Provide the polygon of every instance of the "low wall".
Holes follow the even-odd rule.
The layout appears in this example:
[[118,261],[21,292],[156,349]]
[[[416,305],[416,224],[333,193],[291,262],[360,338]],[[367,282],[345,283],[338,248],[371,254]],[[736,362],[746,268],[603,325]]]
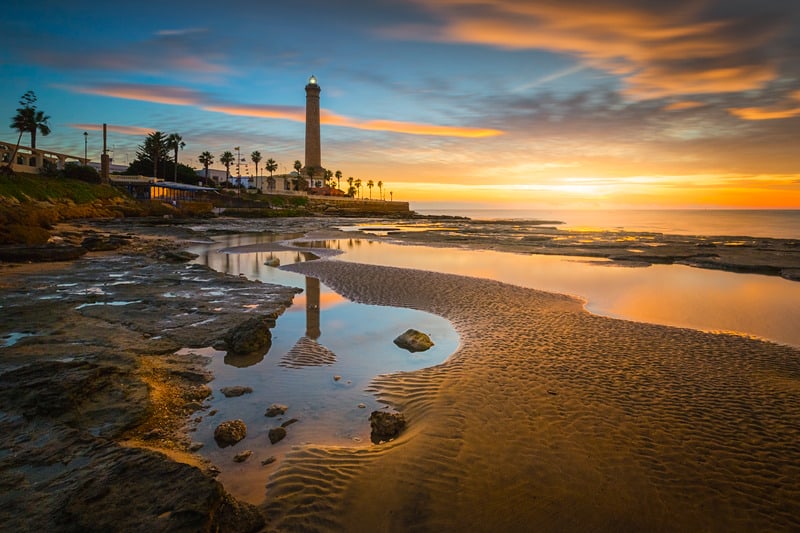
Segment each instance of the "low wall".
[[324,197],[308,196],[308,207],[314,211],[335,214],[362,214],[366,215],[405,214],[410,213],[409,202],[404,202],[356,199],[345,197]]

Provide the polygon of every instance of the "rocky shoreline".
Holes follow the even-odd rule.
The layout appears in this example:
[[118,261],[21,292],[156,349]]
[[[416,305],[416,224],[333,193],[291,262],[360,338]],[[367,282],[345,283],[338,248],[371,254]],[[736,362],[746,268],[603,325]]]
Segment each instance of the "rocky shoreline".
[[98,531],[102,530],[149,531],[258,531],[265,524],[262,510],[232,498],[214,478],[215,469],[192,453],[190,415],[203,416],[210,377],[203,356],[176,354],[183,347],[225,346],[225,334],[253,317],[278,315],[289,305],[297,289],[260,283],[218,273],[199,265],[186,264],[189,257],[179,251],[186,244],[169,237],[145,237],[118,230],[64,227],[54,233],[67,247],[82,242],[114,242],[115,251],[87,252],[73,262],[2,267],[0,342],[0,494],[0,521],[12,531]]

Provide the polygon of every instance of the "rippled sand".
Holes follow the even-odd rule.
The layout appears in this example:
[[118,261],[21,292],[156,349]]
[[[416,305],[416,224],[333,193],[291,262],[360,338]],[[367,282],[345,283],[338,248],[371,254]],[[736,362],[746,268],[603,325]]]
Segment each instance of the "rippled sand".
[[373,386],[382,399],[405,414],[410,426],[395,442],[369,448],[297,447],[271,479],[266,492],[271,530],[371,531],[755,531],[800,530],[800,350],[739,337],[629,322],[590,315],[574,299],[481,279],[325,260],[293,265],[289,269],[317,277],[346,296],[359,302],[416,308],[448,317],[461,335],[462,345],[446,363],[430,369],[378,377]]

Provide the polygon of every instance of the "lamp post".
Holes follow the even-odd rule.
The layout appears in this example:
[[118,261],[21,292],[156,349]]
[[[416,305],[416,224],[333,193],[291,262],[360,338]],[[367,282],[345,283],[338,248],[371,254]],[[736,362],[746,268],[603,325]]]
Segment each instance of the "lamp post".
[[84,157],[84,166],[88,165],[88,132],[84,131],[83,135],[84,135],[85,144]]

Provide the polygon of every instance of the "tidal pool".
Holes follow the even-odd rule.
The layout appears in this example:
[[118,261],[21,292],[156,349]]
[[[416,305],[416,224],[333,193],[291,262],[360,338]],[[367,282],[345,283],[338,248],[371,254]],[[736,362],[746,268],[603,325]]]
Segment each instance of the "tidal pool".
[[[209,368],[214,374],[210,404],[192,438],[205,446],[198,452],[220,468],[219,480],[237,497],[258,504],[263,498],[266,479],[278,464],[261,465],[272,456],[278,461],[295,445],[307,443],[354,446],[370,446],[369,413],[385,408],[367,388],[378,374],[414,370],[439,364],[457,350],[459,339],[448,320],[416,310],[359,304],[349,301],[315,279],[264,264],[283,264],[314,259],[314,254],[300,250],[253,251],[282,239],[271,235],[224,236],[213,244],[192,247],[191,251],[200,255],[196,262],[226,273],[304,289],[295,298],[292,306],[281,315],[272,331],[272,345],[267,353],[246,357],[232,357],[210,348],[191,351],[211,357]],[[214,440],[213,433],[219,422],[241,418],[248,427],[247,437],[235,446],[220,449]],[[393,339],[411,327],[429,334],[435,344],[429,351],[411,353],[394,345]],[[298,419],[288,427],[286,439],[271,445],[267,435],[268,430],[292,419]],[[237,397],[226,398],[219,389],[233,386],[251,387],[254,392]],[[288,406],[285,416],[270,418],[264,414],[272,403]],[[254,453],[246,462],[235,463],[233,457],[246,449]]]

